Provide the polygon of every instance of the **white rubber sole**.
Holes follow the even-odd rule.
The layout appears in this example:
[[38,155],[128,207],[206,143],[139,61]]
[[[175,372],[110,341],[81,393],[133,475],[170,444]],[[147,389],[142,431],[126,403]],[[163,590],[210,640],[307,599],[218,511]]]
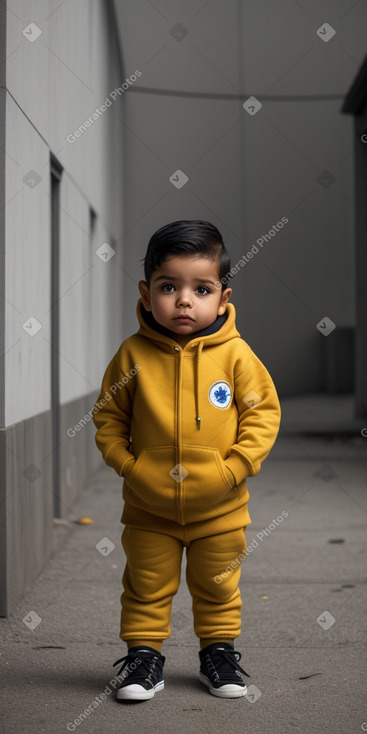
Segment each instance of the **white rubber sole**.
[[236,698],[245,696],[247,693],[247,686],[241,687],[234,684],[227,684],[218,689],[214,688],[208,678],[204,674],[200,672],[199,674],[199,678],[202,683],[209,687],[210,693],[215,696],[225,698]]
[[164,681],[160,681],[153,689],[147,690],[138,684],[132,684],[123,688],[118,690],[116,696],[117,700],[147,700],[153,698],[156,692],[161,691],[164,687]]

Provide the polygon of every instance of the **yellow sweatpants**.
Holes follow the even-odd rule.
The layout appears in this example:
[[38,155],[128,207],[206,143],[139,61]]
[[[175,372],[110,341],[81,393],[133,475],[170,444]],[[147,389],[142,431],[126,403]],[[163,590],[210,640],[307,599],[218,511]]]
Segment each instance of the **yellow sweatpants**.
[[233,639],[239,636],[241,631],[241,595],[238,587],[241,571],[241,563],[246,552],[245,528],[238,529],[189,541],[169,534],[126,526],[122,534],[122,544],[127,558],[123,579],[123,592],[121,596],[121,621],[120,638],[126,641],[141,640],[162,641],[170,637],[171,632],[170,621],[172,600],[179,587],[183,549],[186,546],[186,579],[192,598],[193,621],[195,634],[202,639]]

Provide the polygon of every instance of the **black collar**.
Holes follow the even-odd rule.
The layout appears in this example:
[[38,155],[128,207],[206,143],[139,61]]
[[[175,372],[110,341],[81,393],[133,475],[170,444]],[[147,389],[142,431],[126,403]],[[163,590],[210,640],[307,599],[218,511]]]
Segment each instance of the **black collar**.
[[[174,340],[175,340],[177,335],[175,333],[159,324],[155,319],[151,311],[147,311],[141,302],[141,312],[144,319],[148,326],[149,326],[156,331]],[[228,318],[227,310],[223,315],[219,315],[213,323],[206,327],[192,334],[192,338],[196,338],[216,333],[222,326]]]

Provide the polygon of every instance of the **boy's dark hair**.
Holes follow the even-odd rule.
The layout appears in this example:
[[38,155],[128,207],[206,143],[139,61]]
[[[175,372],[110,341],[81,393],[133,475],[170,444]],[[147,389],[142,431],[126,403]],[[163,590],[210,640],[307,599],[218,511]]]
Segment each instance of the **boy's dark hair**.
[[155,232],[150,239],[144,261],[144,269],[145,279],[149,287],[152,273],[157,270],[168,255],[200,255],[211,260],[219,260],[219,276],[222,286],[222,290],[226,287],[230,278],[230,256],[223,242],[221,234],[215,226],[207,221],[197,220],[180,220],[169,223]]

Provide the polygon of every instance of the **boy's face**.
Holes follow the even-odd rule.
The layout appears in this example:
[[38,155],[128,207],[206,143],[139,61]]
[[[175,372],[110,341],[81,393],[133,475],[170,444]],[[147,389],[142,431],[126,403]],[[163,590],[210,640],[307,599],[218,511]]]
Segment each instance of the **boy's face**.
[[190,340],[195,332],[205,328],[214,322],[217,316],[225,313],[227,303],[232,291],[230,287],[222,291],[219,279],[219,263],[217,259],[213,261],[201,256],[173,256],[166,259],[152,274],[149,289],[145,281],[139,281],[139,289],[145,308],[153,313],[154,317],[158,323],[176,334],[176,340],[182,347]]

